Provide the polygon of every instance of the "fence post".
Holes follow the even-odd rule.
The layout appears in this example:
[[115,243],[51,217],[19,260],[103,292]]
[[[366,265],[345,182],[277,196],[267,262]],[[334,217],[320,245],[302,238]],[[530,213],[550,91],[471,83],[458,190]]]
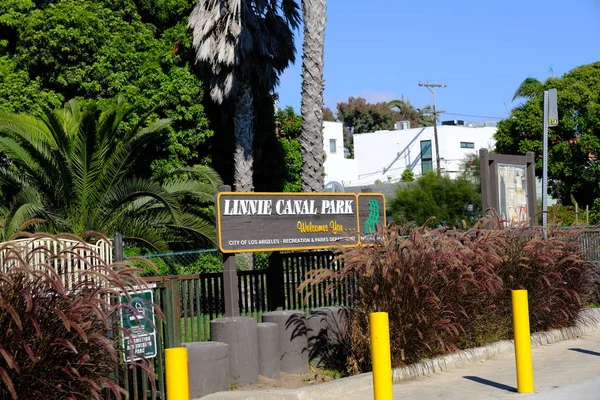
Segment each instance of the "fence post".
[[223,273],[224,293],[225,313],[225,317],[235,317],[240,315],[239,310],[238,287],[238,279],[235,258],[235,254],[223,254],[224,258]]
[[178,281],[174,279],[168,279],[165,283],[165,309],[164,309],[166,328],[165,347],[179,347],[181,344],[181,308]]
[[122,235],[120,232],[116,232],[114,238],[114,252],[115,262],[121,262],[124,260],[123,247],[123,240]]
[[[239,316],[238,282],[236,262],[235,261],[235,254],[223,254],[224,263],[223,264],[224,301],[225,309],[225,317],[232,317]],[[231,192],[231,186],[228,185],[219,186],[219,192]],[[220,228],[219,224],[217,221],[217,232]],[[218,203],[216,209],[219,210]],[[219,216],[217,216],[218,221]]]
[[269,311],[276,311],[278,308],[285,309],[285,294],[283,262],[280,252],[273,252],[269,257],[269,266],[267,272],[267,285],[268,307]]

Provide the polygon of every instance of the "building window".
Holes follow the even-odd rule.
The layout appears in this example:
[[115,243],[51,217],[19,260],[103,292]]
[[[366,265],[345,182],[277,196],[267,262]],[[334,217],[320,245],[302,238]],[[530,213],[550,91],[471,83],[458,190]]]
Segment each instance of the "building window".
[[421,151],[421,165],[422,175],[432,170],[432,155],[431,140],[420,141]]
[[335,154],[336,152],[336,139],[330,139],[329,143],[330,145],[330,154]]
[[460,147],[463,148],[470,149],[474,149],[474,143],[472,142],[460,142]]

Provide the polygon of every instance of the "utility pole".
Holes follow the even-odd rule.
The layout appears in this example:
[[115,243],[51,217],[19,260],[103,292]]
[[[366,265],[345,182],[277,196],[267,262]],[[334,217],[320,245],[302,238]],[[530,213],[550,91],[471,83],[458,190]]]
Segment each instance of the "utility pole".
[[435,88],[444,88],[448,86],[444,84],[420,83],[418,85],[421,87],[425,87],[431,92],[432,96],[432,111],[434,122],[434,136],[436,152],[436,160],[437,174],[439,175],[441,174],[440,157],[438,141],[437,124],[437,115],[442,112],[436,112],[435,101]]

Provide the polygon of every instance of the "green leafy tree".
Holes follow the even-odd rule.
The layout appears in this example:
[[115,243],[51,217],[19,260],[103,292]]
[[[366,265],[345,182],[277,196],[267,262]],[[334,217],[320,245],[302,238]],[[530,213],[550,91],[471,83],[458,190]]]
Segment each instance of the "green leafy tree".
[[403,172],[401,176],[401,181],[404,182],[412,182],[415,180],[415,176],[414,173],[411,169],[407,168],[403,171]]
[[291,139],[299,138],[302,130],[302,118],[300,115],[296,114],[292,106],[286,106],[283,110],[279,110],[276,114],[276,119],[280,132],[280,136],[284,136]]
[[279,110],[276,115],[276,120],[278,124],[279,134],[279,142],[283,156],[283,162],[285,166],[283,174],[283,186],[282,190],[285,192],[298,192],[302,191],[302,168],[303,164],[302,153],[302,146],[299,139],[302,129],[302,117],[294,112],[293,107],[287,105],[283,110]]
[[337,104],[337,116],[344,126],[350,133],[355,134],[373,132],[377,130],[389,130],[393,129],[395,120],[395,113],[390,108],[387,103],[383,102],[372,104],[368,103],[364,98],[358,98],[350,97],[347,102],[341,102]]
[[429,218],[434,217],[433,226],[444,225],[459,228],[463,227],[463,223],[469,226],[478,220],[481,215],[481,197],[479,189],[473,182],[463,177],[452,179],[446,176],[440,176],[431,171],[422,176],[414,183],[399,188],[396,193],[396,197],[391,201],[389,207],[394,219],[397,223],[404,224],[410,222],[416,222],[418,226],[424,224]]
[[283,192],[302,192],[302,166],[303,162],[302,159],[301,144],[299,140],[295,139],[282,138],[280,141],[284,154],[284,161],[286,166],[284,174],[284,181]]
[[336,121],[336,118],[333,112],[329,107],[325,107],[323,110],[323,120],[326,121]]
[[[119,231],[130,241],[159,250],[191,244],[214,242],[215,234],[212,222],[196,213],[196,205],[213,202],[221,178],[208,167],[176,169],[153,179],[129,178],[134,161],[145,154],[146,146],[170,125],[170,120],[157,120],[146,127],[144,119],[126,124],[133,110],[121,97],[96,110],[91,107],[84,109],[74,99],[67,103],[64,108],[53,111],[45,107],[40,117],[18,114],[0,113],[0,149],[10,160],[9,166],[0,167],[0,180],[7,192],[7,207],[1,209],[3,220],[2,235],[4,239],[23,229],[37,229],[49,232],[71,232],[80,236],[89,231],[96,231],[110,236]],[[180,178],[181,174],[187,175],[188,179]]]
[[42,106],[59,107],[66,99],[79,98],[82,105],[101,99],[109,99],[120,93],[136,108],[131,120],[139,119],[149,114],[150,118],[168,118],[173,122],[160,139],[148,146],[146,155],[155,161],[136,165],[135,172],[142,176],[158,175],[174,168],[210,163],[211,159],[208,155],[212,134],[202,105],[203,93],[202,84],[192,71],[191,35],[187,30],[185,19],[180,16],[190,12],[192,5],[188,0],[147,0],[143,1],[123,0],[114,1],[64,0],[57,2],[18,0],[6,0],[0,5],[0,109],[10,112],[38,112]]
[[219,104],[232,100],[235,106],[234,129],[234,183],[236,191],[249,191],[253,190],[254,138],[254,95],[253,88],[259,88],[262,93],[271,91],[278,83],[279,75],[290,63],[295,61],[293,29],[298,28],[300,17],[297,3],[293,0],[270,0],[258,2],[249,2],[238,0],[215,1],[211,0],[199,0],[190,15],[188,24],[193,34],[193,45],[196,50],[196,59],[207,76],[211,99]]
[[461,164],[461,169],[464,176],[470,179],[479,186],[481,183],[481,172],[479,155],[476,153],[469,153],[462,159]]
[[512,110],[510,118],[504,120],[499,123],[496,135],[496,152],[508,154],[524,154],[528,151],[533,151],[536,155],[536,174],[541,177],[542,167],[543,91],[555,87],[558,93],[559,126],[549,129],[549,155],[548,172],[550,181],[549,188],[550,194],[559,199],[562,204],[567,205],[572,203],[571,196],[581,205],[592,205],[595,199],[600,197],[600,165],[597,161],[600,154],[600,61],[576,68],[559,78],[550,78],[543,83],[531,78],[526,79],[515,92],[515,98],[522,98],[526,101]]

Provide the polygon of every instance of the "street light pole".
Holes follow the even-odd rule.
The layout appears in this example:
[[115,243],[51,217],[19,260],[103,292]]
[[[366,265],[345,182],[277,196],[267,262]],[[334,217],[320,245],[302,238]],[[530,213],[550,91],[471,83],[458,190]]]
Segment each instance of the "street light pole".
[[444,88],[448,85],[443,84],[419,83],[418,85],[421,87],[425,87],[431,92],[432,96],[432,107],[434,123],[434,137],[436,152],[436,160],[437,174],[439,175],[441,174],[440,157],[438,141],[437,122],[437,114],[435,104],[435,88]]

